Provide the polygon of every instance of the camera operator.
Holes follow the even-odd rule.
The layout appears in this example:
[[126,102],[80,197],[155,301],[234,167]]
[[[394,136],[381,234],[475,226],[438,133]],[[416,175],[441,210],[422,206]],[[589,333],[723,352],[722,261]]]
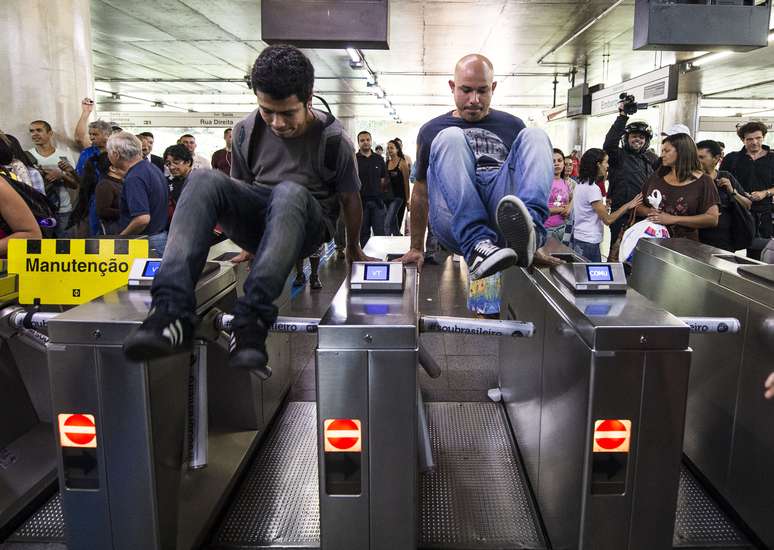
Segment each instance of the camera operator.
[[[646,122],[638,121],[627,124],[629,116],[637,112],[638,106],[633,96],[621,93],[621,100],[618,105],[619,115],[607,133],[603,147],[609,158],[609,183],[608,196],[612,204],[611,208],[614,212],[633,199],[641,190],[644,183],[653,172],[658,159],[648,148],[652,137],[652,131]],[[616,241],[618,234],[624,227],[628,220],[623,216],[610,225],[612,244]]]

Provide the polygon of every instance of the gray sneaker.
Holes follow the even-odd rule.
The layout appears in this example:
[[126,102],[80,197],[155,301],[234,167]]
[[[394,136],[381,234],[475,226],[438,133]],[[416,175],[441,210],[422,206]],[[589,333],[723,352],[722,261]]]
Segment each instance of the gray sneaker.
[[501,248],[493,244],[487,239],[476,244],[474,248],[473,257],[469,266],[469,272],[471,280],[476,280],[490,276],[511,266],[516,262],[517,256],[515,252],[509,248]]
[[498,204],[496,218],[499,230],[505,239],[509,248],[513,250],[518,256],[516,264],[521,267],[527,267],[532,263],[536,247],[536,238],[533,220],[523,202],[518,198],[512,195],[505,195]]

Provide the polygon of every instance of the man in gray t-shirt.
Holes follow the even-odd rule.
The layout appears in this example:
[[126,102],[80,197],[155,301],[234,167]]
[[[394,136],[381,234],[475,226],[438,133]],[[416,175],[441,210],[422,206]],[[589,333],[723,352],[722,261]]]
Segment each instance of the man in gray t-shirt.
[[354,148],[339,122],[333,116],[311,109],[314,69],[307,57],[295,47],[278,45],[263,49],[252,69],[252,84],[260,107],[234,126],[231,177],[214,170],[193,171],[176,206],[163,260],[153,282],[151,315],[124,343],[124,353],[133,361],[147,360],[192,349],[193,332],[196,321],[194,287],[207,258],[212,228],[218,223],[226,235],[245,250],[237,261],[254,256],[250,272],[234,311],[229,359],[232,367],[254,370],[264,379],[271,375],[264,340],[278,313],[275,304],[297,259],[313,253],[325,239],[331,239],[340,209],[347,227],[347,256],[350,261],[367,261],[358,242],[362,213]]

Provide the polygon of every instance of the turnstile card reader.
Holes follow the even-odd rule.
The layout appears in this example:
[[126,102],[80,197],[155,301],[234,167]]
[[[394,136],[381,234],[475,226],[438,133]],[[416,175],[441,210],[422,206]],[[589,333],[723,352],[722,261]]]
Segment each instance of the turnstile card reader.
[[142,259],[135,259],[132,264],[129,275],[128,286],[133,289],[150,288],[154,278],[161,264],[161,259],[140,258]]
[[401,262],[353,262],[351,270],[349,285],[350,290],[357,291],[379,292],[380,291],[394,291],[401,292],[404,288],[405,271]]
[[622,263],[565,263],[556,267],[555,272],[561,279],[577,293],[625,293],[627,288],[627,282]]

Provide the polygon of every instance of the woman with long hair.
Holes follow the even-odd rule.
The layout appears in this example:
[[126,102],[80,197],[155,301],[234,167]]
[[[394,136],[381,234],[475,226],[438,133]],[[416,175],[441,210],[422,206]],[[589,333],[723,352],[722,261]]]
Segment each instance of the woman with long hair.
[[387,142],[387,152],[388,156],[387,169],[389,181],[386,195],[387,211],[385,219],[385,235],[400,235],[400,224],[409,194],[409,168],[399,139],[394,139]]
[[[42,236],[40,227],[30,209],[22,198],[15,190],[9,180],[14,177],[10,172],[0,168],[0,258],[6,258],[9,238],[40,239]],[[8,142],[0,139],[0,166],[10,165],[14,157],[12,150]]]
[[593,262],[601,261],[600,243],[603,239],[603,225],[610,225],[630,210],[642,204],[642,194],[638,195],[613,212],[609,212],[597,181],[606,178],[608,167],[608,155],[602,149],[592,148],[585,152],[580,160],[579,171],[579,181],[576,187],[573,202],[574,223],[572,241],[572,247],[577,253]]
[[665,137],[662,142],[661,151],[662,167],[647,180],[643,186],[644,205],[638,208],[638,215],[647,217],[650,221],[667,226],[673,238],[681,237],[699,241],[699,229],[717,226],[720,214],[719,209],[720,198],[716,186],[710,177],[703,173],[696,145],[689,135],[681,133]]
[[553,235],[558,241],[562,242],[567,221],[572,211],[572,192],[569,185],[563,176],[565,169],[565,156],[560,149],[553,148],[554,177],[549,194],[548,202],[549,216],[544,225],[549,235]]

